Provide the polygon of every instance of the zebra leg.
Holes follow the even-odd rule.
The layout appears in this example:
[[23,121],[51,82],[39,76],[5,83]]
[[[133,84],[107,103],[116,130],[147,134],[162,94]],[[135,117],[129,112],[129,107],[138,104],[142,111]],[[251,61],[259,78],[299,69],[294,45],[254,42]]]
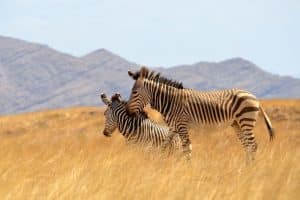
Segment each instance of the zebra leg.
[[192,155],[192,145],[189,138],[188,131],[187,127],[186,126],[182,126],[178,128],[178,133],[182,143],[182,149],[183,153],[187,160],[190,160]]
[[235,121],[232,126],[235,130],[239,139],[241,142],[245,150],[246,154],[246,163],[249,163],[254,160],[257,148],[257,144],[253,133],[253,129],[254,125],[247,125],[247,126],[239,124]]
[[245,148],[247,153],[246,162],[249,163],[255,159],[255,155],[257,150],[257,145],[253,132],[253,130],[249,131],[250,130],[242,130],[242,134],[246,136],[244,137],[246,141],[244,142],[246,143]]
[[162,147],[162,151],[165,152],[167,148],[167,147],[171,146],[171,143],[174,137],[177,133],[176,133],[173,131],[169,131],[169,134],[168,135],[163,142]]

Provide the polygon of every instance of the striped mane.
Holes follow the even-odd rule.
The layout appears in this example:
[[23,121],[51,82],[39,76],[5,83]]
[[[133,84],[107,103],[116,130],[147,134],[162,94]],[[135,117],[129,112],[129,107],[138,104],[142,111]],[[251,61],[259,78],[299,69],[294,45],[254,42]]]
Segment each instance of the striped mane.
[[184,89],[183,84],[180,82],[170,79],[163,77],[161,74],[154,71],[149,72],[149,71],[146,67],[142,67],[138,75],[141,75],[142,78],[153,81],[154,82],[163,84],[179,89]]

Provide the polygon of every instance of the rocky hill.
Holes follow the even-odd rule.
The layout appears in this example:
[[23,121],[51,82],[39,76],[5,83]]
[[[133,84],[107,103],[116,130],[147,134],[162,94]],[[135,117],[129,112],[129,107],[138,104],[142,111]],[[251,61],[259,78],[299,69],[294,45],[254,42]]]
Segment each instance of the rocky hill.
[[[75,57],[55,50],[45,45],[27,42],[26,41],[0,36],[0,114],[7,114],[21,112],[33,111],[44,109],[57,108],[75,106],[89,106],[100,105],[99,96],[99,92],[105,92],[109,94],[116,92],[120,92],[123,96],[128,97],[133,82],[127,75],[127,70],[137,70],[139,66],[105,49],[101,49],[93,52],[82,57]],[[201,90],[205,90],[225,88],[242,88],[250,91],[261,98],[300,98],[300,80],[295,78],[278,76],[262,70],[257,66],[249,61],[239,58],[234,58],[224,61],[215,63],[201,62],[191,65],[186,65],[164,68],[155,68],[167,77],[182,81],[185,87],[189,87]]]

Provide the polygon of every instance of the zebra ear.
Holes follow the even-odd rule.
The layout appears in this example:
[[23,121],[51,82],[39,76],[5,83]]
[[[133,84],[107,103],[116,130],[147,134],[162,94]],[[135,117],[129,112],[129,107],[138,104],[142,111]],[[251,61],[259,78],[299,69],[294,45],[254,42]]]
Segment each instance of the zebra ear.
[[134,73],[129,70],[128,71],[128,75],[131,77],[133,77]]
[[147,77],[147,76],[149,72],[148,68],[146,66],[142,66],[142,69],[141,67],[140,73],[141,77]]
[[139,78],[140,74],[140,72],[132,73],[134,72],[128,71],[128,75],[134,79],[135,80],[137,80]]
[[119,101],[120,103],[121,99],[121,95],[119,93],[115,93],[111,98],[112,103],[114,101]]
[[111,101],[107,98],[106,94],[102,93],[100,96],[102,101],[104,104],[109,106],[111,103]]
[[119,93],[114,94],[118,97],[119,101],[123,100],[122,99],[122,97],[120,93]]

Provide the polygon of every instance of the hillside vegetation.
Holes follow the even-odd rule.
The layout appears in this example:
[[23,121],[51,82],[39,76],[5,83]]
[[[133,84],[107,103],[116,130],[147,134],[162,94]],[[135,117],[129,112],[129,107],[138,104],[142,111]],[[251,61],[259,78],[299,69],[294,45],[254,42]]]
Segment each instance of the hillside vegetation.
[[[191,138],[193,146],[193,158],[191,163],[177,157],[163,158],[156,153],[149,153],[140,148],[127,146],[120,134],[116,131],[111,138],[107,138],[102,135],[104,120],[103,114],[104,108],[85,107],[55,110],[11,116],[0,117],[0,199],[298,199],[300,194],[300,100],[271,100],[262,102],[271,119],[277,134],[275,140],[270,144],[266,128],[261,117],[256,128],[256,137],[259,145],[256,159],[250,166],[245,166],[244,152],[235,134],[230,128],[223,130],[192,129]],[[155,111],[150,111],[150,116],[156,120],[161,121],[160,117]]]

